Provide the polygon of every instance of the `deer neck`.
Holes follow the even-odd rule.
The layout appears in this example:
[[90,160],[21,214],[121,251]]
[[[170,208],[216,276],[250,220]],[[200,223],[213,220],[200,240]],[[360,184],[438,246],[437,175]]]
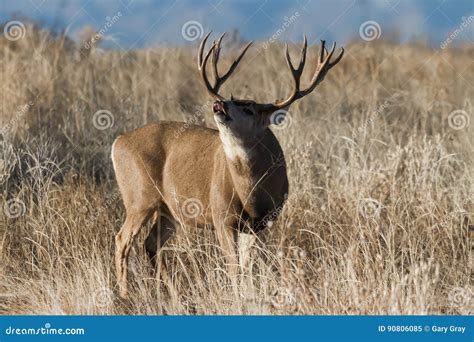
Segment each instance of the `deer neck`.
[[265,158],[262,154],[266,153],[262,149],[261,145],[263,136],[249,141],[245,141],[229,134],[221,133],[220,134],[228,169],[234,185],[234,188],[242,201],[247,201],[251,194],[255,195],[255,185],[260,181],[265,169]]

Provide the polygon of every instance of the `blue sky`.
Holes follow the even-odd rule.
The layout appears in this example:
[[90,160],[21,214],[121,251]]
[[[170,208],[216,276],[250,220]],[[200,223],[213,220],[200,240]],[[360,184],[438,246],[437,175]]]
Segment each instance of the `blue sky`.
[[[219,32],[237,30],[244,39],[267,40],[283,27],[277,35],[278,40],[300,40],[304,32],[314,41],[318,39],[336,40],[342,44],[352,39],[360,39],[359,31],[361,24],[367,21],[374,21],[379,25],[381,37],[396,37],[402,41],[418,38],[426,38],[435,45],[439,45],[451,33],[474,14],[474,0],[324,0],[320,1],[302,0],[255,0],[193,0],[163,1],[141,0],[93,0],[87,1],[69,0],[2,0],[0,11],[0,18],[2,22],[25,17],[31,18],[57,30],[67,29],[73,39],[84,26],[91,26],[97,30],[106,27],[107,20],[120,13],[121,17],[108,28],[105,34],[107,45],[125,49],[136,47],[150,47],[166,44],[191,44],[196,42],[192,38],[187,40],[183,35],[183,27],[189,22],[194,23],[198,30]],[[456,37],[455,42],[474,42],[474,22],[470,22]]]

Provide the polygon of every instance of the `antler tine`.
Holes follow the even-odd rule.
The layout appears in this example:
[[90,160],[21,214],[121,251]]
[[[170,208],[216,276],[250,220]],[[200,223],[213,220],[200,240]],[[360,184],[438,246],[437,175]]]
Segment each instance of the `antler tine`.
[[292,95],[285,101],[280,104],[284,107],[284,103],[290,103],[296,99],[300,90],[300,81],[304,67],[306,59],[307,45],[307,39],[305,34],[304,36],[304,40],[300,55],[300,61],[298,67],[296,68],[293,66],[289,52],[288,43],[286,46],[285,52],[287,64],[291,72],[294,82],[294,86]]
[[301,75],[304,68],[305,63],[306,59],[307,47],[307,38],[305,34],[304,36],[304,40],[303,47],[301,51],[300,63],[298,68],[297,70]]
[[330,61],[335,51],[336,43],[334,42],[330,51],[328,52],[325,46],[325,41],[321,39],[321,46],[315,71],[310,83],[309,87],[303,90],[300,89],[300,80],[304,66],[306,57],[307,41],[305,35],[303,47],[301,53],[300,62],[299,67],[295,69],[291,61],[288,50],[288,46],[286,46],[286,58],[288,66],[292,74],[294,81],[294,89],[291,95],[286,100],[270,105],[268,105],[274,109],[285,108],[295,101],[305,96],[313,91],[316,87],[324,78],[328,71],[340,61],[344,53],[344,49],[341,48],[341,52],[333,62]]
[[330,53],[329,54],[327,57],[328,61],[329,61],[333,54],[334,54],[336,46],[336,44],[337,43],[333,42]]
[[217,92],[218,90],[223,83],[227,80],[234,71],[245,54],[250,46],[252,45],[253,41],[250,41],[243,49],[237,59],[234,60],[234,61],[228,70],[224,75],[224,76],[220,77],[216,80],[216,84],[215,86]]
[[299,86],[299,78],[297,77],[296,70],[293,65],[291,59],[289,52],[288,44],[286,44],[286,51],[285,49],[286,60],[288,67],[289,68],[293,78],[294,82],[294,89],[297,89]]
[[329,68],[331,68],[337,64],[342,58],[344,54],[344,48],[341,47],[341,52],[336,58],[333,62],[329,62]]
[[206,54],[203,60],[203,52],[208,38],[211,33],[210,31],[202,41],[199,48],[198,55],[198,69],[200,70],[202,79],[204,83],[209,94],[214,97],[218,98],[222,100],[223,99],[217,92],[214,87],[210,84],[207,74],[206,67],[210,56],[216,48],[216,42],[213,42],[213,44]]
[[336,45],[334,41],[331,49],[329,53],[328,54],[323,44],[321,51],[326,51],[326,55],[323,60],[319,63],[311,80],[310,86],[305,90],[303,91],[304,95],[303,96],[313,91],[316,86],[324,79],[325,75],[330,68],[328,65],[331,58],[334,53]]
[[216,43],[216,41],[213,43],[216,44],[216,47],[212,56],[212,58],[213,74],[216,85],[219,78],[218,69],[217,64],[218,66],[218,61],[220,56],[221,44],[222,40],[226,33],[224,32],[219,38]]
[[320,56],[319,57],[318,64],[323,63],[325,55],[326,53],[327,55],[327,49],[325,47],[325,40],[321,40]]
[[305,34],[304,39],[304,41],[302,49],[301,48],[300,60],[299,64],[297,68],[294,68],[289,52],[288,44],[285,45],[286,49],[285,53],[286,57],[287,64],[291,71],[293,75],[300,77],[302,73],[305,63],[306,59],[307,43],[307,39]]
[[[222,85],[230,76],[234,71],[246,52],[253,42],[254,41],[249,42],[244,48],[225,74],[221,77],[219,76],[217,64],[219,59],[222,40],[225,34],[224,32],[216,41],[214,41],[212,46],[203,59],[203,54],[204,50],[207,40],[211,33],[210,31],[204,38],[201,43],[199,47],[198,54],[198,68],[201,72],[202,78],[208,91],[212,96],[224,101],[224,98],[218,94],[219,89]],[[207,78],[206,67],[209,58],[212,53],[212,68],[214,79],[214,85],[212,86]]]
[[292,74],[295,70],[292,64],[291,58],[290,57],[288,44],[286,42],[285,47],[285,55],[287,64],[289,68],[292,72]]
[[[198,68],[200,71],[203,65],[203,54],[204,48],[207,42],[208,37],[209,37],[212,32],[211,30],[204,38],[201,42],[199,47],[198,54]],[[209,50],[208,55],[210,52]]]

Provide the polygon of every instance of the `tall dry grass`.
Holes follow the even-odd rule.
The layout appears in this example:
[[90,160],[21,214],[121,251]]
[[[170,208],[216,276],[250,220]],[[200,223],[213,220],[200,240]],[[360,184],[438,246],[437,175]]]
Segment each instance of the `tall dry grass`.
[[[117,299],[113,263],[114,237],[125,216],[109,158],[110,147],[115,135],[156,120],[187,120],[212,126],[214,122],[203,106],[208,99],[196,73],[195,48],[154,48],[126,52],[90,50],[86,52],[69,40],[30,26],[24,39],[12,42],[0,37],[0,53],[2,64],[1,149],[0,274],[0,314],[327,314],[464,314],[472,312],[469,228],[473,218],[474,181],[473,123],[457,130],[448,114],[461,109],[472,122],[474,91],[474,48],[435,50],[422,44],[400,45],[384,42],[349,45],[343,60],[314,93],[291,107],[289,121],[275,131],[285,152],[289,168],[290,196],[277,222],[263,234],[262,240],[253,251],[249,270],[234,289],[230,282],[213,231],[182,226],[163,253],[170,261],[178,296],[170,296],[164,284],[158,284],[147,262],[143,248],[144,228],[131,259],[130,300],[126,302]],[[265,50],[257,46],[224,90],[238,96],[270,101],[287,94],[291,86],[281,47],[275,43]],[[94,126],[93,113],[106,109],[113,114],[113,126],[101,131]]]

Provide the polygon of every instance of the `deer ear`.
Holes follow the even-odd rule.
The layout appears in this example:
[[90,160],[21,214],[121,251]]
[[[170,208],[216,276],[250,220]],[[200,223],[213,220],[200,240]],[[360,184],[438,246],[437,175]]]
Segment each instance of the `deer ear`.
[[266,126],[272,125],[278,125],[282,123],[287,115],[290,106],[288,106],[284,108],[280,108],[280,109],[276,107],[271,105],[266,104],[264,105],[260,105],[258,109],[259,114],[260,114],[264,121]]
[[273,124],[276,125],[280,122],[283,121],[285,116],[288,111],[288,108],[280,109],[272,104],[258,104],[256,109],[257,109],[258,114],[263,118],[265,126],[268,126]]
[[265,127],[269,126],[273,123],[272,121],[275,111],[274,107],[273,109],[265,106],[260,106],[257,109],[258,114],[262,120],[263,124]]
[[270,115],[277,110],[279,109],[277,108],[271,104],[255,104],[255,109],[258,113],[259,114],[263,116],[268,116]]

